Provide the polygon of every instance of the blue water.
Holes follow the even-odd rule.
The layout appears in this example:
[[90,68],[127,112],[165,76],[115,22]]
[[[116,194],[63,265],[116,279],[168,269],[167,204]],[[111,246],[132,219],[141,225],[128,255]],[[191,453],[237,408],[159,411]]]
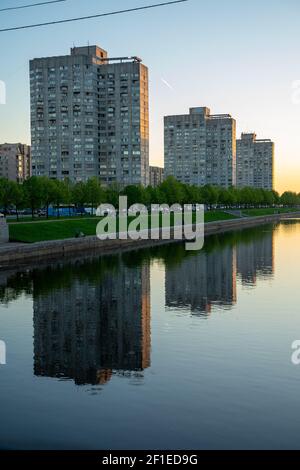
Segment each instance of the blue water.
[[109,257],[88,259],[37,267],[24,271],[0,272],[0,339],[6,343],[6,365],[0,365],[0,448],[9,449],[300,449],[300,366],[292,365],[292,342],[300,338],[299,281],[300,251],[300,222],[294,221],[208,238],[203,251],[188,254],[180,244]]

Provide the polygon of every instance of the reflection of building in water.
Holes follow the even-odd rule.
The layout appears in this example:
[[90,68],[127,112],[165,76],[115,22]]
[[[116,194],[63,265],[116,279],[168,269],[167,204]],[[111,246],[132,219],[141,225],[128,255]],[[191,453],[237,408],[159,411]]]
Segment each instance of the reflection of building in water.
[[219,304],[230,307],[236,302],[236,262],[235,249],[230,246],[226,246],[221,250],[216,250],[211,253],[202,251],[198,255],[185,258],[181,264],[170,268],[166,267],[166,305],[170,307],[191,309],[193,313],[210,313],[212,304]]
[[264,237],[258,238],[253,238],[246,243],[240,242],[237,246],[237,271],[244,284],[255,284],[258,277],[261,278],[268,278],[274,274],[274,257],[273,234],[273,230],[269,229],[271,231],[264,233]]
[[45,295],[34,295],[34,340],[35,374],[41,376],[73,378],[77,384],[103,384],[110,380],[113,371],[140,371],[150,366],[150,279],[148,266],[133,268],[127,268],[120,266],[118,272],[105,274],[99,284],[75,278],[70,287],[53,289]]

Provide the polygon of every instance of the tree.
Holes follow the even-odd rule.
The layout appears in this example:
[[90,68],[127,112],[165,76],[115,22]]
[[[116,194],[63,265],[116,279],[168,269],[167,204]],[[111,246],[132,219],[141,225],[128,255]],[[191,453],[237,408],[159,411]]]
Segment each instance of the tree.
[[211,185],[204,185],[206,186],[202,187],[201,192],[204,203],[208,205],[210,208],[218,203],[219,193],[218,188],[215,187]]
[[42,202],[43,186],[41,179],[41,178],[34,176],[33,176],[27,180],[23,183],[23,185],[25,196],[28,202],[31,209],[32,214],[32,218],[34,218],[34,212],[41,207]]
[[300,202],[298,196],[295,192],[287,191],[281,196],[281,203],[285,206],[294,206],[299,204]]
[[104,192],[102,189],[98,179],[95,177],[91,178],[90,178],[86,184],[86,189],[85,187],[87,200],[86,202],[90,204],[92,209],[92,215],[94,215],[94,208],[98,206],[100,203],[104,201]]
[[43,188],[42,197],[43,203],[45,204],[46,208],[46,214],[47,220],[49,217],[49,206],[53,203],[55,202],[56,189],[56,185],[54,180],[52,180],[47,177],[41,177],[40,180]]
[[73,186],[70,180],[68,178],[63,181],[63,186],[64,202],[69,208],[69,216],[71,216],[72,195],[72,190]]
[[174,204],[181,204],[183,203],[185,194],[184,193],[183,185],[179,182],[172,176],[170,176],[166,178],[166,179],[159,187],[159,191],[162,198],[163,198],[161,202],[161,203],[170,205],[170,206]]
[[72,191],[72,199],[74,204],[76,205],[77,209],[80,209],[81,213],[81,215],[83,215],[84,209],[85,204],[86,204],[88,199],[87,194],[86,184],[83,182],[78,182],[73,186]]
[[19,211],[20,209],[25,207],[25,202],[24,191],[23,186],[14,181],[12,182],[11,183],[11,197],[12,203],[15,207],[16,211],[17,221],[19,220]]
[[53,180],[54,184],[54,191],[53,196],[54,200],[53,200],[57,208],[57,217],[60,217],[60,205],[64,202],[65,192],[64,194],[65,188],[65,186],[63,182],[59,180]]
[[121,186],[116,183],[114,183],[107,188],[106,187],[105,194],[105,201],[110,204],[117,208],[119,207],[119,197],[121,190]]
[[125,188],[122,192],[122,196],[127,196],[128,200],[128,207],[132,206],[136,204],[142,204],[147,203],[146,198],[145,189],[140,185],[132,185],[125,187]]
[[0,178],[0,189],[1,205],[4,209],[4,213],[7,214],[7,213],[9,206],[13,204],[13,191],[14,189],[13,182],[5,178]]

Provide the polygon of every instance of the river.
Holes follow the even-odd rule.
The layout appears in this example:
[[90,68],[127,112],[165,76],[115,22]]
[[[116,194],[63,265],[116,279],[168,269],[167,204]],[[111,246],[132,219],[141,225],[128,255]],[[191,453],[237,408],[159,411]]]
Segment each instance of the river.
[[0,366],[0,448],[5,449],[290,449],[300,449],[300,367],[292,363],[292,343],[300,337],[300,221],[294,220],[207,238],[204,249],[197,253],[184,251],[186,246],[179,244],[97,258],[88,258],[33,267],[24,271],[0,271],[0,340],[7,350]]

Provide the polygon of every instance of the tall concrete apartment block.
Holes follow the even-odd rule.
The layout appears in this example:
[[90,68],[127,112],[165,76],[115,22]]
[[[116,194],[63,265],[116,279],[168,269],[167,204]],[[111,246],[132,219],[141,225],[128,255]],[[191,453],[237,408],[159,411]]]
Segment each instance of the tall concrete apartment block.
[[260,188],[268,190],[273,190],[274,184],[274,143],[268,139],[259,140],[255,133],[243,133],[240,140],[237,140],[237,187],[249,187]]
[[178,180],[184,183],[202,186],[208,184],[221,186],[226,188],[236,184],[236,122],[229,114],[221,115],[211,115],[209,109],[205,107],[191,108],[189,114],[185,115],[166,116],[164,122],[165,132],[165,176],[173,176]]
[[30,146],[20,143],[5,143],[0,145],[0,177],[1,177],[20,183],[27,179],[31,176],[31,151]]
[[158,187],[159,185],[163,183],[164,179],[164,168],[158,167],[150,166],[150,186],[154,187]]
[[73,47],[69,56],[40,58],[30,61],[32,157],[32,173],[37,176],[45,175],[57,179],[68,178],[73,181],[84,181],[91,177],[97,176],[105,186],[118,182],[122,185],[137,184],[147,185],[149,181],[149,113],[148,90],[148,70],[137,57],[127,58],[109,58],[106,51],[97,46]]

